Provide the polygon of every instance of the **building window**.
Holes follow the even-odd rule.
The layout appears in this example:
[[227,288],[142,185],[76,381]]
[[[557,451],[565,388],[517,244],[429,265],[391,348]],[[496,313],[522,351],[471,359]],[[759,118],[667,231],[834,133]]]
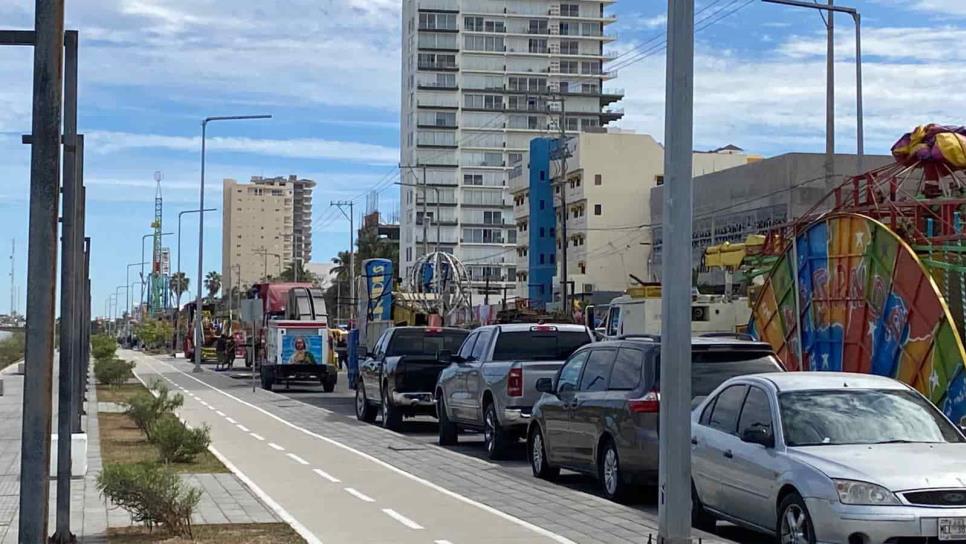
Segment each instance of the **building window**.
[[595,204],[594,209],[594,213],[597,217],[598,216],[602,215],[602,205],[600,204]]
[[548,52],[548,39],[535,39],[531,38],[529,41],[529,47],[528,49],[529,53],[539,53],[544,54]]
[[471,51],[501,52],[505,51],[504,37],[500,36],[486,36],[468,35],[464,37],[464,49]]
[[560,73],[573,74],[579,73],[579,68],[580,64],[576,61],[560,61],[559,69]]
[[458,30],[457,23],[457,15],[450,13],[419,13],[419,30]]
[[664,176],[662,175],[656,175],[655,178],[656,185],[660,186],[664,184]]
[[528,34],[549,34],[548,23],[547,19],[541,19],[539,20],[529,20],[528,29]]
[[483,31],[484,19],[483,17],[464,17],[464,30],[478,32]]
[[595,180],[594,184],[597,186],[603,185],[602,184],[602,175],[600,174],[595,174]]
[[503,109],[503,97],[498,95],[467,94],[465,97],[464,107],[468,109],[500,110]]
[[560,54],[569,55],[575,55],[579,54],[579,42],[576,40],[560,40]]

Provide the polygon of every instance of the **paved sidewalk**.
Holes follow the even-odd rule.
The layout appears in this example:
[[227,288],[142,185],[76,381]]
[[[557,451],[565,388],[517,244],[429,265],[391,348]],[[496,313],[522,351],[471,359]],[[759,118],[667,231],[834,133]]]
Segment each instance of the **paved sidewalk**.
[[[0,373],[4,383],[4,394],[0,398],[0,544],[14,544],[18,542],[19,505],[23,387],[23,375],[15,374],[16,364]],[[88,433],[88,474],[84,477],[71,480],[71,527],[80,542],[86,544],[106,544],[105,536],[108,520],[107,511],[96,490],[96,479],[101,469],[99,431],[96,417],[83,417],[83,424]],[[52,478],[50,485],[49,529],[52,534],[55,528],[56,481]],[[52,428],[56,429],[57,424],[56,391],[56,359],[55,355],[54,402]],[[92,389],[88,395],[88,406],[96,406],[96,392]]]
[[[96,387],[90,387],[87,400],[88,416],[83,417],[83,425],[88,433],[88,471],[85,477],[71,480],[71,528],[81,544],[106,544],[107,527],[127,527],[134,524],[128,512],[104,500],[97,491],[96,482],[102,468],[97,409]],[[23,375],[15,374],[15,365],[0,373],[4,389],[0,402],[0,544],[16,544],[18,540],[21,436],[22,426]],[[184,480],[203,491],[201,501],[192,519],[193,524],[260,523],[276,523],[282,521],[232,473],[183,475]],[[51,479],[50,487],[49,533],[55,530],[56,479]],[[54,416],[51,428],[56,429],[56,370],[55,366]]]
[[[645,544],[650,536],[657,537],[657,521],[654,516],[590,495],[530,478],[524,480],[491,463],[416,441],[404,436],[272,393],[260,390],[252,392],[249,383],[211,372],[191,375],[189,363],[165,357],[159,358],[136,356],[140,375],[160,374],[210,402],[218,398],[218,408],[247,414],[250,409],[241,402],[248,403],[302,429],[321,436],[315,439],[319,449],[335,441],[346,449],[340,456],[344,463],[368,456],[453,493],[554,533],[570,542],[582,544]],[[727,542],[716,536],[695,532],[694,537],[709,542]],[[279,421],[273,424],[280,433],[289,429]],[[227,393],[237,400],[218,394],[211,388]]]

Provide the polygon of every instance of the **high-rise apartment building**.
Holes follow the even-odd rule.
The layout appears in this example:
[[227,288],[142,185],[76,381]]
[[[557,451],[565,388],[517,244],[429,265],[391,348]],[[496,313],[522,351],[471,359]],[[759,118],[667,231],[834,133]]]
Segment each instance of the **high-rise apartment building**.
[[615,76],[603,68],[610,56],[603,47],[614,39],[605,28],[617,19],[604,11],[613,0],[403,0],[401,152],[402,177],[400,263],[404,275],[420,255],[440,248],[462,258],[475,288],[482,288],[488,277],[494,287],[514,287],[517,234],[507,182],[508,171],[522,161],[532,138],[559,133],[561,120],[568,134],[595,129],[622,117],[619,111],[605,108],[622,97],[622,91],[605,89],[604,83]]
[[236,285],[247,287],[270,276],[277,277],[295,261],[309,262],[311,258],[312,192],[316,182],[295,176],[270,178],[254,176],[249,184],[241,184],[229,178],[223,181],[222,292],[229,292]]

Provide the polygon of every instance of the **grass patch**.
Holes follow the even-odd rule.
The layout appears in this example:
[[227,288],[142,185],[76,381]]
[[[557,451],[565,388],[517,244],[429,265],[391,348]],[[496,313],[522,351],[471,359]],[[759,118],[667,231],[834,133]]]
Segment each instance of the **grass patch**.
[[283,523],[270,523],[268,524],[235,524],[213,525],[197,525],[192,527],[193,540],[189,540],[167,536],[160,530],[150,531],[146,528],[142,527],[112,528],[108,530],[108,544],[150,544],[157,543],[176,544],[192,542],[196,544],[305,544],[304,540],[289,526]]
[[[101,412],[98,417],[102,459],[104,463],[138,463],[142,462],[161,463],[157,447],[148,441],[146,436],[137,428],[132,420],[124,414],[105,413]],[[177,473],[227,473],[231,472],[209,451],[205,450],[189,463],[173,463],[169,465]],[[124,402],[138,392],[148,392],[141,384],[126,384],[113,391],[107,386],[97,386],[97,397],[99,402]]]
[[16,332],[0,341],[0,369],[4,368],[20,360],[24,357],[25,343],[25,335],[20,332]]

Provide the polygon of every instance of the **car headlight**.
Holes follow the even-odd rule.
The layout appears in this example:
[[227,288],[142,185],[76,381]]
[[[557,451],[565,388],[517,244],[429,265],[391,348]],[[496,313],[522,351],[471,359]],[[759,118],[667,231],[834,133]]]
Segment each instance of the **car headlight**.
[[883,505],[898,505],[900,502],[894,493],[884,487],[870,483],[858,481],[837,479],[833,479],[840,502],[844,504],[857,505],[870,505],[874,506]]

